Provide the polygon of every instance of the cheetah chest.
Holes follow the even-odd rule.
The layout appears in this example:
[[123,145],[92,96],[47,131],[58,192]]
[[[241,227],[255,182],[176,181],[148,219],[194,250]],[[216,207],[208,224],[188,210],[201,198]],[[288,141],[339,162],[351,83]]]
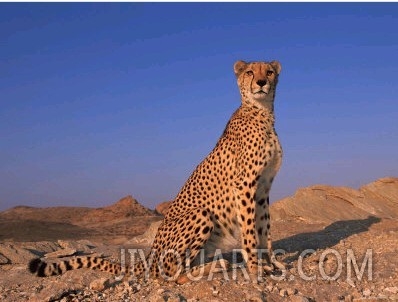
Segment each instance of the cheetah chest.
[[272,183],[275,176],[279,170],[281,165],[282,159],[282,149],[278,138],[276,133],[272,132],[267,134],[267,141],[265,146],[266,160],[264,165],[259,172],[260,177],[257,184],[255,195],[257,200],[266,195],[267,197]]
[[[255,197],[256,203],[253,205],[256,211],[262,212],[256,214],[263,215],[265,203],[259,206],[261,200],[267,200],[269,192],[272,182],[280,167],[282,159],[282,150],[277,136],[275,132],[271,132],[267,134],[262,150],[265,150],[266,158],[264,164],[255,170],[247,174],[254,175],[249,179],[242,179],[243,183],[252,183],[257,178],[255,184],[251,189]],[[229,250],[241,247],[241,234],[242,228],[239,222],[239,218],[243,213],[240,212],[238,203],[240,199],[236,197],[240,193],[238,189],[238,183],[230,190],[233,195],[230,199],[232,202],[227,204],[232,210],[227,216],[219,215],[218,225],[219,229],[214,233],[208,245],[214,245],[222,249]]]

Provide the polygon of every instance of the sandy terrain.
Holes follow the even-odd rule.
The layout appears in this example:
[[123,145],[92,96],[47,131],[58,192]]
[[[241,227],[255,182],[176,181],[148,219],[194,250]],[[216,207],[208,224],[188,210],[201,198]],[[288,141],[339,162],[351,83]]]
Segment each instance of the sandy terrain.
[[[108,207],[96,209],[63,207],[40,209],[25,207],[18,207],[0,213],[0,301],[366,301],[398,301],[398,178],[383,178],[356,190],[349,188],[318,185],[298,190],[295,195],[277,202],[271,206],[272,227],[275,249],[280,252],[278,258],[287,264],[287,270],[273,275],[264,275],[257,284],[249,280],[240,268],[214,274],[210,280],[205,276],[200,280],[182,285],[154,280],[142,283],[116,281],[110,274],[85,269],[68,272],[61,276],[40,278],[31,275],[25,267],[31,258],[56,252],[55,256],[83,254],[95,254],[119,261],[128,248],[142,248],[147,250],[157,227],[150,228],[151,224],[162,219],[158,214],[145,208],[129,196]],[[231,259],[231,253],[222,256]]]

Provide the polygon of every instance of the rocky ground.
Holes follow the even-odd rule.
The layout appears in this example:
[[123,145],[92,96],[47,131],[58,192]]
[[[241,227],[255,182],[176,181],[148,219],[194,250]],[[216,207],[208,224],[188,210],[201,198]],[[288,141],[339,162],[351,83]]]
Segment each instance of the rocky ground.
[[[81,254],[93,254],[119,261],[128,248],[148,249],[161,216],[143,207],[129,196],[109,207],[100,209],[74,208],[57,208],[39,209],[19,207],[0,213],[0,301],[394,301],[398,299],[398,178],[384,178],[369,184],[357,190],[342,187],[314,186],[298,190],[295,195],[271,205],[272,228],[275,248],[279,259],[286,263],[287,271],[263,276],[259,282],[252,282],[240,267],[181,285],[153,280],[147,282],[119,281],[106,273],[84,269],[68,272],[61,276],[40,278],[31,275],[25,267],[31,258],[47,256],[53,258]],[[230,255],[222,255],[230,259]]]

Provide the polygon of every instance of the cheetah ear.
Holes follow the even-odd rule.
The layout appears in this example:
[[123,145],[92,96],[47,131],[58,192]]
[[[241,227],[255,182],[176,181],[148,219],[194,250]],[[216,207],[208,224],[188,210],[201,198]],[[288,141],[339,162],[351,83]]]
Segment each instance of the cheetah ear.
[[238,61],[234,64],[234,72],[236,76],[239,76],[244,69],[246,68],[247,64],[246,62],[240,60]]
[[279,74],[281,70],[281,64],[277,61],[273,61],[269,63],[271,64],[270,65],[274,68],[275,72],[279,75]]

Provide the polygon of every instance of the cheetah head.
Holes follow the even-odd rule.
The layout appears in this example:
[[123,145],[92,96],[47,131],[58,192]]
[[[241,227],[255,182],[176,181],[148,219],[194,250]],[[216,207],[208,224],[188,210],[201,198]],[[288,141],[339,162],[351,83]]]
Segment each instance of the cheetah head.
[[281,66],[278,61],[266,62],[251,62],[237,61],[234,65],[234,71],[237,78],[237,82],[242,96],[242,102],[248,103],[252,105],[258,103],[267,108],[273,108],[273,102],[279,74],[281,70]]

